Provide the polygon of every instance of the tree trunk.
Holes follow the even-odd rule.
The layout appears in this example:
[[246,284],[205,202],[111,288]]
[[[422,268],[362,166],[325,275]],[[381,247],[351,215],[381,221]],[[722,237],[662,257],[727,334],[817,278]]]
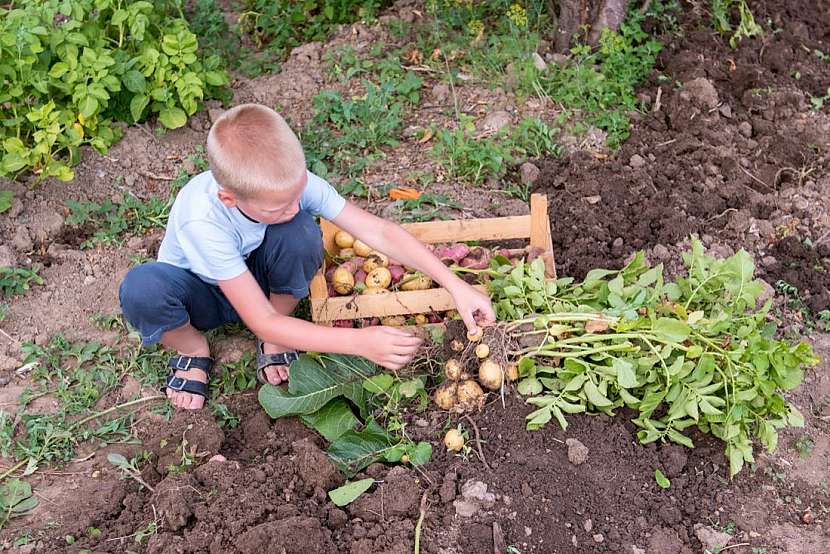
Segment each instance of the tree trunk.
[[[628,0],[558,0],[559,9],[558,14],[551,12],[551,18],[555,23],[555,51],[564,53],[569,51],[577,34],[582,33],[581,40],[591,45],[596,45],[603,30],[607,28],[617,30],[624,19],[627,10]],[[553,10],[552,1],[549,5]]]

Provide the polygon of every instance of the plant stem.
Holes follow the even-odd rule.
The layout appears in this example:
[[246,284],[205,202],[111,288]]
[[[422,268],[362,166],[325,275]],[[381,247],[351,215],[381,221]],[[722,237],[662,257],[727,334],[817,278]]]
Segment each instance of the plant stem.
[[0,476],[0,482],[2,481],[11,474],[27,464],[29,460],[23,460],[5,472],[1,475]]
[[159,396],[145,397],[134,400],[121,404],[113,406],[100,412],[97,412],[86,417],[73,424],[72,429],[74,429],[88,422],[118,410],[138,404],[150,401],[161,400],[166,397],[160,395]]

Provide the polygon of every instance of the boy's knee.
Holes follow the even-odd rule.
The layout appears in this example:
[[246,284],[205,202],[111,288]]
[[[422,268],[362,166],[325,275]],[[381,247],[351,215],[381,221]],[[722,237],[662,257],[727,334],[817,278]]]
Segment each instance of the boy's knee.
[[164,301],[170,281],[165,276],[162,267],[157,263],[147,263],[131,268],[124,278],[119,288],[119,297],[122,309],[127,319],[139,309],[146,308],[151,304]]

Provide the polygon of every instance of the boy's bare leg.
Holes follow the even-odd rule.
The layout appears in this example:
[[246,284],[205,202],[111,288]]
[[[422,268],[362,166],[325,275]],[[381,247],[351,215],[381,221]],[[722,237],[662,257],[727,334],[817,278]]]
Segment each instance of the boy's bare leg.
[[[161,338],[161,343],[166,347],[175,351],[184,356],[199,357],[210,357],[210,352],[208,342],[204,335],[188,323],[180,327],[164,333]],[[170,400],[174,407],[193,410],[201,409],[205,401],[204,397],[199,395],[181,391],[173,391],[168,388],[165,392]],[[175,372],[175,376],[196,381],[207,382],[208,378],[203,370],[196,368],[192,368],[186,371],[179,370]]]
[[[269,297],[269,301],[277,312],[284,315],[291,315],[299,301],[290,294],[279,294],[271,293]],[[283,381],[288,379],[288,366],[267,366],[264,371],[267,381],[272,384],[277,385]],[[270,343],[263,343],[263,349],[266,354],[287,352],[292,348]]]

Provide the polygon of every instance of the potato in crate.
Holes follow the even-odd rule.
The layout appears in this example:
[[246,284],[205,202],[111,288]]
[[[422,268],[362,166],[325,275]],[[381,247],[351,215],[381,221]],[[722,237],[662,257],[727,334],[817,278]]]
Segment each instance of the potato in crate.
[[[419,324],[442,322],[444,313],[455,309],[451,296],[444,288],[436,286],[429,277],[397,265],[387,255],[372,251],[369,246],[341,231],[331,222],[324,219],[321,223],[326,261],[312,281],[310,294],[312,318],[316,323],[352,326],[353,319],[365,324],[403,325],[409,321]],[[555,278],[554,258],[546,195],[532,194],[530,202],[530,214],[495,218],[444,221],[404,224],[404,228],[419,240],[431,246],[433,252],[447,264],[473,270],[487,268],[492,255],[503,255],[509,258],[542,256],[548,277]],[[528,243],[525,248],[491,250],[481,246],[466,246],[466,242],[512,241],[526,239]],[[484,285],[475,285],[483,291]]]

